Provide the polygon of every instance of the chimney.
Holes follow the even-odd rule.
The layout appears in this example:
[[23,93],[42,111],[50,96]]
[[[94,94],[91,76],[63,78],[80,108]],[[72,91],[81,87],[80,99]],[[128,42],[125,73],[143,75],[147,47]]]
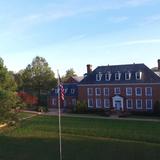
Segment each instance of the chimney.
[[160,72],[160,59],[158,59],[158,69]]
[[87,74],[91,73],[92,71],[92,65],[91,64],[87,64]]

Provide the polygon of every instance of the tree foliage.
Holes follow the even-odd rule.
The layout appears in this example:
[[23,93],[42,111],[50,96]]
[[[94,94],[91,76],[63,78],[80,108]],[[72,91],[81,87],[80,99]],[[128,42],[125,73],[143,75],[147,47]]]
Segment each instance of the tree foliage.
[[19,100],[17,96],[15,90],[16,92],[16,84],[14,80],[14,78],[11,72],[9,72],[5,66],[2,58],[0,58],[0,120],[1,122],[10,120],[16,117],[15,114],[15,110],[18,106]]
[[47,94],[49,90],[51,90],[56,84],[55,74],[54,73],[49,66],[46,60],[42,57],[37,56],[37,57],[34,58],[31,64],[28,65],[21,75],[22,79],[22,86],[23,90],[28,92],[38,97],[38,103],[39,105],[43,105],[42,102],[43,104],[42,98],[42,94]]
[[66,73],[62,79],[64,80],[62,81],[64,81],[71,77],[76,76],[77,76],[73,68],[69,68],[71,69],[66,70]]

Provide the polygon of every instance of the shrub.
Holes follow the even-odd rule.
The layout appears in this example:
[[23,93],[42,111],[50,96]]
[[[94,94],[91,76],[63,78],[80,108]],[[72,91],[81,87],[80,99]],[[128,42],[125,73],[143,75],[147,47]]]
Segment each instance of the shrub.
[[160,101],[156,101],[154,105],[154,113],[160,115]]
[[73,108],[73,112],[80,113],[86,113],[88,108],[86,102],[82,101],[77,101],[77,103]]

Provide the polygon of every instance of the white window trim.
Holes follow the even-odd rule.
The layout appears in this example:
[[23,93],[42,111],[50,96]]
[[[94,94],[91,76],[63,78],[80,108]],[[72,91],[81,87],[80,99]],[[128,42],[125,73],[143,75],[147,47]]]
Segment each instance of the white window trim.
[[[152,92],[152,87],[145,87],[145,96],[152,96]],[[147,89],[150,88],[150,92],[151,92],[150,94],[147,94]]]
[[[142,99],[136,99],[136,109],[139,109],[137,110],[142,109]],[[141,101],[141,108],[138,107],[138,101]]]
[[56,98],[52,98],[52,105],[57,105],[57,99]]
[[[96,100],[96,108],[101,108],[102,106],[102,102],[100,98],[99,98],[97,99]],[[100,105],[98,105],[98,101],[100,101]]]
[[[114,87],[114,94],[119,95],[121,94],[121,88],[120,87],[116,87],[115,89]],[[119,89],[119,93],[116,93],[116,90]]]
[[[136,96],[142,96],[142,88],[141,87],[136,87],[135,90]],[[139,88],[141,91],[141,93],[139,94],[137,94],[137,89]]]
[[[104,95],[105,96],[109,96],[109,88],[105,88],[103,89]],[[107,90],[107,95],[105,91]]]
[[[104,104],[104,108],[110,108],[110,104],[110,100],[108,99],[104,99]],[[108,102],[109,105],[109,106],[108,106],[107,107],[105,102],[108,101],[109,103]]]
[[75,89],[71,89],[71,94],[74,94],[75,93]]
[[88,100],[88,108],[93,108],[93,105],[90,105],[90,100],[91,100],[93,104],[93,100],[94,99],[90,98]]
[[[87,94],[88,96],[92,96],[93,95],[93,88],[87,88]],[[91,91],[92,93],[90,93],[90,89]]]
[[[95,88],[95,90],[96,96],[100,96],[101,94],[101,88]],[[100,93],[97,93],[98,90],[100,90]]]
[[[126,90],[126,96],[132,96],[132,87],[127,87]],[[128,92],[128,89],[131,89],[131,94],[128,94],[127,90]]]
[[[126,72],[125,75],[125,80],[130,80],[131,78],[131,72]],[[126,77],[129,76],[129,78]]]
[[[151,99],[146,99],[146,109],[148,110],[152,110],[153,108],[153,100]],[[151,102],[151,108],[148,108],[147,103],[148,100],[152,101]]]
[[[126,105],[127,109],[133,109],[133,100],[132,99],[128,99],[126,101]],[[131,102],[131,107],[128,107],[128,101],[130,100]]]
[[76,99],[74,97],[72,100],[72,105],[76,105]]
[[101,81],[102,77],[102,73],[100,71],[97,75],[96,73],[96,81]]
[[[115,80],[120,80],[121,78],[121,73],[120,72],[116,72],[115,75]],[[117,79],[117,77],[118,77],[118,78]]]
[[[105,79],[106,81],[110,81],[111,77],[111,73],[109,72],[108,71],[105,75]],[[110,79],[107,78],[108,76],[109,78]]]
[[[141,80],[142,78],[142,72],[136,72],[135,74],[136,80]],[[138,74],[140,74],[140,75],[138,79]]]

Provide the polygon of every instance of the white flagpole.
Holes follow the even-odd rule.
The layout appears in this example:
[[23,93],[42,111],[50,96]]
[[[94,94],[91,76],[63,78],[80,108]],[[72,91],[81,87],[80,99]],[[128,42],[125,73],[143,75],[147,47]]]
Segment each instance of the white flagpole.
[[59,156],[60,160],[62,160],[62,142],[61,129],[61,115],[60,104],[61,106],[60,101],[60,84],[59,73],[57,69],[58,79],[58,110],[59,124]]

